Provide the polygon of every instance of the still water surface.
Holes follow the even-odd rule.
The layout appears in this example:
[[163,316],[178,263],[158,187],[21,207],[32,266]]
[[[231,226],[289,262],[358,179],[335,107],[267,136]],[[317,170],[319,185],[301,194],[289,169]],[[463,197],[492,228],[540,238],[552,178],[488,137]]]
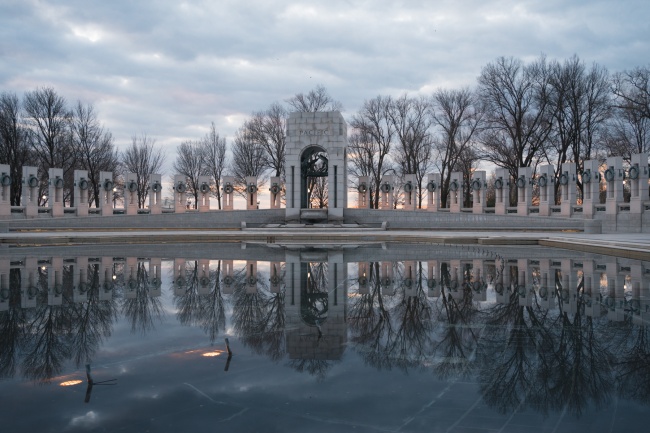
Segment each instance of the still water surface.
[[199,244],[15,249],[0,251],[0,416],[3,432],[120,431],[130,432],[229,431],[484,432],[647,432],[650,403],[650,263],[620,258],[540,248],[410,245],[353,245],[310,247],[273,245]]

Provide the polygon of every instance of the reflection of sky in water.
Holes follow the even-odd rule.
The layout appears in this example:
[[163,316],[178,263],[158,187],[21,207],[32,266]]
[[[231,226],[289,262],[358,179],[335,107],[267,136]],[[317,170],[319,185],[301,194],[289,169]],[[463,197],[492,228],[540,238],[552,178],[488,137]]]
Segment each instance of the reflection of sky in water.
[[[380,293],[380,288],[362,294],[357,284],[357,264],[347,264],[348,294],[345,298],[345,340],[334,339],[336,310],[331,302],[322,337],[289,321],[280,327],[242,330],[242,323],[233,319],[233,311],[248,307],[236,301],[262,302],[269,297],[269,263],[258,262],[258,279],[266,298],[240,292],[224,295],[226,322],[213,343],[197,319],[184,327],[179,320],[180,297],[171,289],[174,279],[172,261],[162,261],[162,294],[156,298],[161,314],[152,323],[152,329],[132,331],[132,322],[126,318],[120,305],[109,335],[92,356],[92,374],[95,384],[89,404],[83,403],[87,392],[85,371],[68,362],[48,385],[22,381],[20,372],[0,383],[2,431],[211,431],[222,428],[237,431],[533,431],[645,431],[650,382],[636,382],[637,394],[619,388],[623,384],[611,375],[632,346],[650,361],[650,346],[637,343],[647,334],[646,325],[634,325],[630,319],[611,321],[607,314],[597,318],[581,316],[581,329],[568,325],[559,310],[498,302],[491,282],[485,300],[466,303],[460,298],[446,302],[426,296],[426,278],[416,297]],[[343,344],[340,359],[302,362],[287,355],[287,344],[314,347]],[[280,357],[271,356],[272,343],[256,339],[271,330],[280,333]],[[595,376],[585,383],[576,382],[581,376],[563,376],[562,366],[581,365],[582,374]],[[578,360],[574,350],[578,341],[595,338],[587,348],[599,351],[591,358],[585,357],[585,347],[577,351],[584,357]],[[585,401],[570,401],[572,387],[583,387]],[[234,355],[228,367],[225,340],[227,335]],[[67,387],[57,386],[61,381],[81,379],[83,383]],[[117,378],[117,386],[102,386],[99,382]],[[247,262],[235,260],[234,271],[243,270]],[[565,384],[563,389],[543,389],[549,384]],[[202,353],[220,351],[219,356],[205,357]],[[516,362],[528,363],[517,374]],[[389,312],[383,317],[378,302]]]

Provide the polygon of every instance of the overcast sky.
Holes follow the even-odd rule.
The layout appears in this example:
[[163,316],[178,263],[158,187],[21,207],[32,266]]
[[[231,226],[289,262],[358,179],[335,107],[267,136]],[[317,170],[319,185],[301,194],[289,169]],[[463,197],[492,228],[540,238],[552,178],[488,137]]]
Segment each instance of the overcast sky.
[[77,99],[94,104],[104,125],[111,130],[120,149],[130,142],[132,134],[147,133],[168,149],[167,163],[170,167],[177,146],[182,140],[201,138],[213,120],[221,134],[230,138],[250,113],[321,84],[344,105],[346,119],[359,109],[364,100],[378,95],[429,94],[435,89],[474,86],[482,67],[500,56],[512,56],[528,61],[544,53],[551,59],[565,59],[576,54],[588,64],[597,62],[613,72],[648,64],[650,51],[650,6],[646,0],[454,0],[389,2],[385,1],[248,1],[244,0],[198,1],[146,0],[66,1],[0,0],[0,91],[22,92],[49,85],[72,103]]

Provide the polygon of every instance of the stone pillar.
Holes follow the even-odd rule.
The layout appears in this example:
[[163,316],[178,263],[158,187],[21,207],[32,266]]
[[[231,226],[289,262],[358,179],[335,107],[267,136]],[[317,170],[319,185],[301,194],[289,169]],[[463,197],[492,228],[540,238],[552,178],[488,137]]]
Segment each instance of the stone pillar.
[[235,179],[231,176],[223,176],[223,188],[222,186],[223,193],[223,198],[222,196],[223,204],[223,210],[233,210],[234,208],[233,204]]
[[282,268],[280,262],[270,262],[270,279],[269,277],[270,284],[270,289],[271,293],[280,293],[282,285]]
[[234,279],[233,260],[223,260],[222,265],[223,265],[222,270],[222,285],[223,283],[222,292],[225,294],[232,294],[234,291]]
[[495,190],[495,214],[499,215],[503,215],[507,214],[507,208],[510,204],[509,189],[509,181],[510,177],[508,169],[496,169],[495,172],[496,177],[494,186]]
[[23,166],[22,171],[23,175],[22,182],[22,189],[21,204],[25,209],[25,216],[28,218],[34,218],[38,216],[39,182],[37,168],[29,166]]
[[404,176],[404,184],[403,188],[404,194],[404,203],[403,210],[416,210],[417,206],[417,187],[416,176],[413,174],[408,174]]
[[162,214],[162,183],[160,174],[150,174],[149,185],[150,190],[149,195],[149,208],[150,214]]
[[380,183],[380,208],[384,210],[390,210],[394,209],[394,175],[384,175]]
[[371,208],[370,203],[370,187],[369,189],[370,182],[370,178],[367,176],[360,176],[358,181],[357,192],[357,204],[358,208],[363,209]]
[[88,257],[77,257],[73,274],[73,302],[77,303],[79,302],[83,302],[89,299],[90,286],[87,278],[88,264]]
[[246,186],[246,210],[254,210],[258,208],[257,201],[257,195],[258,191],[257,182],[257,177],[251,176],[245,178]]
[[248,260],[246,263],[246,293],[252,294],[257,293],[258,288],[257,267],[257,261]]
[[648,154],[646,153],[632,155],[630,167],[628,173],[631,194],[630,199],[630,224],[634,231],[642,231],[642,215],[645,210],[644,202],[650,200],[648,185],[649,174],[648,173]]
[[427,262],[427,297],[439,297],[441,294],[440,283],[438,280],[438,276],[439,270],[437,261],[432,260]]
[[32,257],[26,257],[24,263],[24,268],[21,272],[21,308],[25,309],[28,308],[33,308],[37,306],[37,299],[39,291],[38,284],[39,280],[38,273],[38,262],[36,258]]
[[438,173],[428,175],[427,192],[427,211],[437,212],[439,208],[440,204],[440,195],[441,175]]
[[559,188],[561,203],[561,215],[565,217],[571,217],[573,214],[573,209],[577,202],[576,185],[577,180],[575,163],[571,162],[562,164],[561,172],[559,177],[560,189]]
[[473,213],[485,213],[486,187],[487,187],[486,180],[486,171],[475,171],[473,174],[473,178],[471,183],[471,187],[473,199]]
[[537,179],[537,183],[539,188],[539,216],[551,216],[551,208],[555,203],[555,194],[554,190],[555,178],[555,170],[553,165],[544,165],[539,167],[539,175]]
[[186,183],[186,179],[184,175],[175,175],[174,178],[173,191],[174,189],[174,207],[175,213],[185,213],[187,206],[187,196],[186,191],[187,187]]
[[154,297],[159,297],[162,293],[161,289],[162,285],[161,274],[161,264],[162,260],[159,258],[151,258],[149,262],[149,272],[148,276],[149,280],[149,296]]
[[10,194],[12,181],[10,169],[10,166],[5,164],[0,164],[0,218],[5,218],[11,216],[11,199]]
[[88,172],[85,170],[74,170],[74,187],[73,191],[74,201],[77,216],[88,216],[89,198],[88,189],[90,185],[88,179]]
[[599,171],[600,163],[598,160],[588,160],[583,162],[584,170],[582,174],[583,194],[583,212],[584,218],[593,219],[596,213],[596,207],[600,202],[600,187],[601,175]]
[[197,262],[198,267],[197,272],[198,284],[197,293],[200,295],[204,295],[209,294],[211,290],[210,277],[210,270],[209,265],[210,261],[207,259],[202,259]]
[[461,172],[452,172],[451,174],[449,188],[449,204],[450,212],[455,213],[459,213],[463,205],[464,197],[463,180],[463,176]]
[[380,268],[380,274],[381,282],[380,280],[381,288],[381,293],[384,295],[393,295],[395,291],[394,286],[394,278],[393,263],[382,261]]
[[126,215],[137,215],[139,206],[138,197],[138,188],[137,175],[134,173],[127,173],[126,175],[124,191],[124,210]]
[[115,213],[113,211],[114,205],[114,192],[113,172],[106,172],[102,171],[100,174],[100,198],[101,216],[111,216]]
[[57,168],[50,168],[48,171],[48,186],[49,184],[48,193],[48,205],[52,217],[60,217],[64,215],[63,190],[64,186],[63,169]]
[[99,300],[108,300],[112,299],[113,295],[114,286],[113,259],[110,257],[102,257],[101,259],[99,275]]
[[198,202],[198,208],[199,212],[206,212],[210,210],[210,196],[211,192],[210,183],[210,176],[199,176],[198,182],[199,186]]
[[187,290],[186,271],[186,263],[185,259],[175,258],[173,266],[173,281],[174,295],[181,296],[185,295]]
[[516,181],[516,186],[518,199],[517,204],[517,215],[525,216],[529,215],[529,210],[532,205],[533,179],[533,169],[530,167],[518,167],[518,177]]
[[271,184],[269,189],[270,193],[270,209],[281,209],[281,194],[282,190],[281,183],[281,177],[271,177],[270,180]]
[[612,223],[614,229],[616,226],[616,216],[619,212],[619,205],[623,203],[624,179],[623,161],[621,157],[609,157],[606,162],[607,168],[604,173],[604,177],[606,182],[606,213],[608,222]]
[[359,294],[369,294],[370,265],[369,262],[358,262],[358,288]]

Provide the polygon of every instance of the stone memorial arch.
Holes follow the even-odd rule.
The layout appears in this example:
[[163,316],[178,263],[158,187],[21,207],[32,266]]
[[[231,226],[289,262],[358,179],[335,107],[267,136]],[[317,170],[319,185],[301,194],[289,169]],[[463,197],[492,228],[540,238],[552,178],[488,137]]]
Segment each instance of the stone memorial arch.
[[[339,111],[333,112],[301,113],[291,113],[287,122],[287,138],[285,164],[286,178],[286,222],[310,221],[315,222],[337,222],[343,220],[343,210],[347,205],[347,125]],[[314,195],[315,188],[325,187],[326,200],[317,200]]]

